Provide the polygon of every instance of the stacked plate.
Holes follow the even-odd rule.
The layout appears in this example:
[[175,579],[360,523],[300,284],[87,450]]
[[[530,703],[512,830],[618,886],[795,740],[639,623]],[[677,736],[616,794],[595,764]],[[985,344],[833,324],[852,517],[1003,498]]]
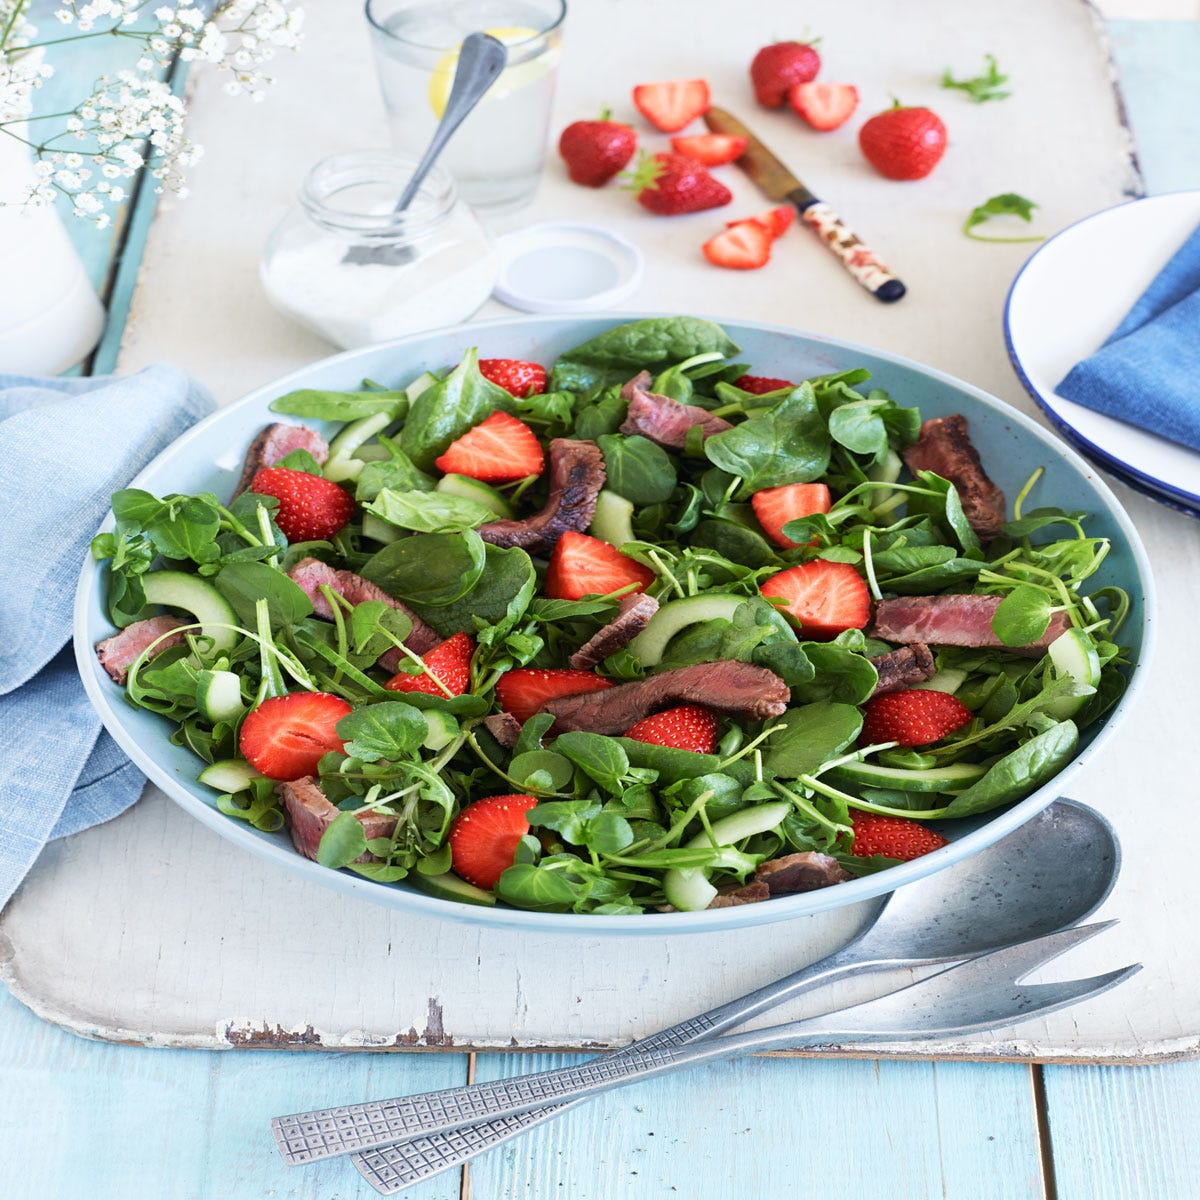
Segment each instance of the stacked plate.
[[1136,490],[1193,517],[1200,517],[1200,453],[1083,407],[1056,394],[1055,389],[1074,364],[1096,351],[1174,252],[1200,223],[1200,190],[1142,198],[1090,216],[1051,238],[1034,254],[1012,284],[1005,310],[1005,335],[1010,358],[1021,381],[1061,435],[1096,464]]

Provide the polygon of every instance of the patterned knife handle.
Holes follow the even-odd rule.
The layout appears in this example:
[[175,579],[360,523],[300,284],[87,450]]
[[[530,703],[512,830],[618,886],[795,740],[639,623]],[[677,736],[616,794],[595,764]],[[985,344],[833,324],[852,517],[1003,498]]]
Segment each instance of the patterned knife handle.
[[906,293],[906,287],[842,221],[828,204],[814,198],[808,198],[806,193],[805,201],[797,201],[800,219],[814,231],[855,280],[881,302],[893,303]]

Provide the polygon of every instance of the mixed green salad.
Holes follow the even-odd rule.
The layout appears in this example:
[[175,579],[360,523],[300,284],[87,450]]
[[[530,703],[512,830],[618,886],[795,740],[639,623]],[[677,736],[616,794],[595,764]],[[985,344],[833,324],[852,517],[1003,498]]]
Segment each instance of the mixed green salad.
[[[128,703],[163,716],[226,816],[270,832],[288,821],[279,780],[265,777],[241,754],[239,736],[248,714],[284,694],[337,696],[347,709],[336,725],[340,747],[322,755],[312,780],[338,812],[321,834],[316,861],[387,885],[401,881],[453,899],[553,912],[626,914],[701,907],[751,881],[762,864],[805,852],[829,857],[850,877],[891,867],[895,856],[855,852],[855,818],[874,815],[941,824],[1013,803],[1047,781],[1075,755],[1080,730],[1102,718],[1122,694],[1125,656],[1116,638],[1130,601],[1118,587],[1088,588],[1110,545],[1087,531],[1087,513],[1036,506],[1040,471],[1025,483],[997,535],[981,542],[951,482],[929,471],[907,472],[901,457],[922,432],[918,409],[871,386],[867,370],[852,370],[756,392],[737,385],[751,368],[721,327],[681,316],[618,325],[556,359],[545,392],[516,397],[481,374],[474,349],[442,373],[364,383],[358,392],[299,390],[273,401],[273,412],[340,424],[324,464],[301,448],[274,465],[336,482],[353,500],[351,519],[333,537],[290,543],[278,524],[280,500],[248,489],[230,501],[211,493],[157,497],[133,488],[114,494],[115,529],[94,539],[93,556],[106,562],[107,612],[119,630],[166,611],[185,619],[137,654],[124,685]],[[552,712],[533,712],[504,738],[496,687],[511,671],[557,670],[621,613],[622,595],[648,594],[659,606],[641,632],[594,667],[614,687],[698,664],[747,663],[784,681],[786,711],[753,720],[716,710],[712,750],[704,753],[576,727],[562,733]],[[816,561],[844,565],[858,575],[873,607],[889,597],[996,596],[992,646],[932,646],[932,676],[918,686],[956,697],[971,719],[931,745],[864,742],[863,716],[880,679],[876,661],[898,647],[873,635],[871,622],[814,638],[771,588],[780,573]],[[651,580],[607,595],[548,596],[545,556],[480,536],[487,524],[537,513],[547,501],[547,473],[496,485],[448,486],[435,460],[495,411],[513,415],[547,447],[554,438],[596,443],[603,457],[604,483],[586,535],[616,548]],[[475,887],[453,873],[452,824],[474,800],[501,794],[528,796],[527,829],[493,888]],[[627,383],[642,370],[652,373],[646,391],[721,417],[730,427],[671,448],[622,429],[630,403]],[[469,673],[461,690],[396,691],[391,676],[427,670],[410,646],[415,617],[442,639],[470,635]],[[756,518],[755,495],[811,482],[828,486],[829,510],[794,518],[773,539]],[[325,589],[326,619],[288,572],[310,558],[380,586],[403,607]],[[1055,620],[1069,631],[1047,651],[1013,653],[1042,639]]]

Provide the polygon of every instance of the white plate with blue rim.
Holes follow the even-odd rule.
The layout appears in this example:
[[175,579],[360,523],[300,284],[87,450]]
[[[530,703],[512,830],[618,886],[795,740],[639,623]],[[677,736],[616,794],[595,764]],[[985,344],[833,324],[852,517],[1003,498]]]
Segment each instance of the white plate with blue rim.
[[1039,248],[1016,277],[1007,299],[1003,323],[1009,356],[1023,384],[1057,430],[1087,457],[1132,487],[1190,516],[1200,516],[1200,453],[1065,399],[1054,390],[1074,364],[1096,351],[1171,256],[1200,223],[1200,189],[1142,198],[1096,213],[1066,228]]

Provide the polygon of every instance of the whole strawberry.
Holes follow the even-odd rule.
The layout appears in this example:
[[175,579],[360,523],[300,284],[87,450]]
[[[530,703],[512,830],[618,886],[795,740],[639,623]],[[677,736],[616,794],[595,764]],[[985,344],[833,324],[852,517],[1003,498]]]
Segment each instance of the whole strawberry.
[[876,696],[863,705],[864,718],[860,740],[865,743],[895,742],[904,747],[917,747],[935,743],[973,720],[973,713],[956,696],[933,690],[909,689]]
[[569,176],[574,182],[591,187],[601,187],[625,167],[633,157],[638,142],[633,128],[611,120],[611,111],[605,106],[598,120],[577,121],[567,126],[560,137],[558,149],[567,166]]
[[855,812],[852,817],[854,837],[851,853],[857,857],[883,856],[904,861],[909,861],[947,845],[947,840],[936,832],[911,819],[860,812]]
[[796,84],[807,83],[816,77],[820,69],[821,60],[813,42],[783,41],[764,47],[757,52],[750,66],[750,76],[757,100],[764,107],[779,108],[784,105],[788,89]]
[[923,107],[904,107],[897,101],[892,107],[870,118],[859,131],[859,144],[864,157],[885,177],[896,180],[916,180],[928,176],[942,157],[947,145],[947,130],[940,118],[930,109]]
[[650,156],[643,156],[630,179],[629,187],[635,191],[638,202],[650,211],[662,215],[678,215],[722,206],[731,202],[733,193],[701,164],[686,156],[669,152],[661,152]]
[[338,484],[319,476],[285,468],[273,467],[258,470],[249,489],[259,495],[271,496],[279,500],[279,508],[275,518],[276,523],[291,544],[309,541],[328,540],[337,534],[350,520],[354,512],[354,501]]

